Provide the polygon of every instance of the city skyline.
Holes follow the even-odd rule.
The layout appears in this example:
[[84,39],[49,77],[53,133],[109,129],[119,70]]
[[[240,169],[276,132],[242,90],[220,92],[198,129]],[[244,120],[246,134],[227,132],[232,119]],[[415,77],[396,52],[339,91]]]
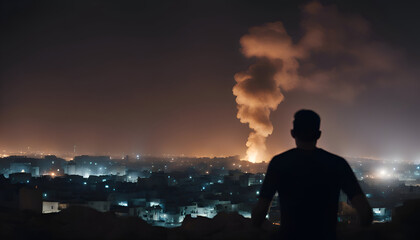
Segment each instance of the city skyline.
[[[416,64],[419,59],[419,35],[412,26],[420,22],[414,7],[388,1],[356,3],[349,1],[292,1],[252,3],[247,1],[159,2],[144,2],[130,1],[123,4],[112,1],[38,2],[29,0],[18,3],[2,2],[1,32],[0,103],[0,151],[15,152],[31,150],[60,155],[73,152],[75,145],[79,154],[121,155],[137,153],[157,155],[167,154],[193,156],[239,156],[245,160],[247,148],[245,144],[252,129],[238,120],[236,96],[231,92],[235,85],[235,74],[245,72],[261,58],[269,58],[266,53],[248,53],[254,48],[244,41],[244,37],[259,42],[259,34],[270,24],[283,23],[285,33],[279,37],[268,32],[266,36],[276,39],[290,38],[292,49],[305,49],[288,54],[299,61],[299,85],[293,87],[286,84],[280,86],[281,101],[272,109],[269,119],[273,126],[272,132],[266,136],[267,155],[271,156],[295,146],[290,134],[294,112],[302,108],[312,109],[320,114],[322,135],[319,143],[320,147],[344,156],[394,160],[420,161],[419,143],[420,99],[417,94],[420,89]],[[317,42],[304,40],[310,30],[327,20],[338,24],[326,25],[328,47],[315,48]],[[309,12],[314,3],[325,18]],[[346,26],[346,33],[339,32],[340,26]],[[337,49],[330,49],[331,43],[337,43]],[[345,45],[350,51],[340,50]],[[311,67],[323,70],[314,72]]]

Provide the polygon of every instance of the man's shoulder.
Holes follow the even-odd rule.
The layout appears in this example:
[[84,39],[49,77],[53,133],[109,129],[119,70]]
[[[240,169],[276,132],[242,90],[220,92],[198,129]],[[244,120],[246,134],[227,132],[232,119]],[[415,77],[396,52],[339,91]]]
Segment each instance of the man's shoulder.
[[342,161],[343,159],[344,161],[346,160],[342,157],[333,153],[327,151],[323,149],[319,148],[318,150],[319,150],[321,154],[322,154],[326,157],[333,159]]
[[294,154],[296,152],[296,148],[291,148],[293,149],[290,149],[286,151],[276,155],[271,159],[274,160],[290,157],[289,156]]
[[323,149],[319,149],[321,156],[322,160],[327,161],[330,163],[334,164],[335,166],[339,166],[343,167],[347,165],[348,165],[347,161],[342,157],[333,153],[327,151]]
[[[274,156],[269,163],[274,164],[278,164],[282,162],[286,162],[289,160],[294,160],[296,156],[297,158],[299,155],[299,151],[297,148],[293,148]],[[316,154],[318,158],[320,158],[325,161],[330,161],[338,163],[347,163],[347,161],[342,157],[333,153],[332,153],[320,148],[316,148]]]
[[[292,159],[299,155],[299,151],[297,148],[293,148],[274,156],[271,161],[272,162],[274,163],[288,161],[286,160]],[[317,148],[315,154],[320,158],[331,161],[343,163],[347,161],[342,157],[333,153],[327,151],[321,148]]]
[[286,161],[292,157],[292,156],[296,154],[296,148],[293,148],[281,153],[276,155],[271,159],[270,164],[278,164],[282,162]]

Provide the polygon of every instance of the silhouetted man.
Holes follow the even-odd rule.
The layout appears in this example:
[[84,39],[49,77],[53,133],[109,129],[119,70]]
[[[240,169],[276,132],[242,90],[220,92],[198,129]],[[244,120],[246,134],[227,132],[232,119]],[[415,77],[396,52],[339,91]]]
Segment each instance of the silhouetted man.
[[263,184],[260,191],[259,201],[252,213],[253,224],[260,227],[266,216],[273,196],[277,191],[279,198],[281,217],[280,239],[336,239],[336,231],[338,204],[340,190],[346,193],[352,205],[358,213],[361,225],[366,226],[372,223],[372,210],[349,165],[343,158],[316,147],[316,143],[321,134],[320,127],[320,116],[311,110],[301,110],[295,113],[291,135],[295,140],[297,148],[289,150],[274,157],[269,164]]

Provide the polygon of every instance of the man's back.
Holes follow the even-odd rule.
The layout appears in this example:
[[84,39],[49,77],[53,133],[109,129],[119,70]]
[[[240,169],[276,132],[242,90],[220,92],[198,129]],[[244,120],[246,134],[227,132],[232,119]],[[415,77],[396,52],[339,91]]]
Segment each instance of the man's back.
[[308,237],[326,239],[335,239],[335,232],[337,219],[338,201],[340,190],[343,190],[347,194],[349,198],[362,193],[362,192],[351,169],[345,160],[340,157],[318,148],[311,150],[306,150],[295,148],[274,157],[270,163],[267,172],[263,185],[260,192],[260,198],[271,199],[276,192],[278,192],[281,211],[281,234],[288,239],[300,239]]

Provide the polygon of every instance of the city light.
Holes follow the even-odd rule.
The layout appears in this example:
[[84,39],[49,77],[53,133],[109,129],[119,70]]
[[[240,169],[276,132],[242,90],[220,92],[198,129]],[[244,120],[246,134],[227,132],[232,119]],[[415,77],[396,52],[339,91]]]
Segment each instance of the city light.
[[[104,164],[95,160],[90,162],[85,160],[78,162],[63,162],[68,165],[62,165],[56,161],[56,166],[62,166],[59,173],[58,169],[51,166],[45,167],[48,169],[57,169],[54,171],[49,171],[47,175],[54,176],[61,176],[68,179],[65,183],[75,183],[80,181],[80,190],[85,192],[88,182],[99,184],[104,187],[98,190],[108,194],[119,194],[115,186],[124,182],[131,183],[131,179],[142,178],[144,182],[140,181],[140,185],[127,185],[122,188],[122,191],[126,191],[127,187],[135,192],[138,186],[143,184],[152,186],[156,185],[178,187],[182,193],[184,189],[197,189],[198,192],[214,194],[217,196],[229,197],[220,205],[226,205],[227,209],[231,209],[234,205],[231,199],[243,194],[247,194],[247,198],[252,199],[258,199],[260,192],[259,188],[263,182],[267,165],[263,165],[260,169],[261,173],[256,173],[252,168],[253,164],[244,164],[240,161],[233,162],[227,162],[221,166],[213,160],[207,160],[200,162],[202,165],[195,165],[198,159],[192,159],[189,163],[185,160],[169,164],[169,160],[160,162],[155,159],[148,161],[146,158],[142,163],[141,168],[136,170],[130,169],[129,171],[121,170],[124,174],[118,180],[111,174],[116,171],[120,171],[118,162],[109,162],[103,163],[108,166],[108,172],[100,172],[98,171]],[[165,202],[165,199],[157,198],[149,199],[146,197],[145,201],[136,198],[130,199],[125,198],[114,200],[108,200],[111,206],[129,207],[128,203],[132,200],[134,206],[143,205],[143,208],[148,208],[148,214],[153,215],[148,221],[158,224],[165,222],[166,226],[172,225],[175,217],[176,226],[182,222],[184,215],[172,217],[172,214],[167,214],[167,217],[162,217],[167,213],[165,207],[161,202]],[[372,171],[369,167],[369,163],[362,166],[357,161],[355,172],[361,171],[357,179],[361,180],[361,176],[367,176],[381,180],[385,180],[397,175],[406,170],[405,174],[411,174],[411,179],[416,178],[417,169],[420,165],[412,165],[412,167],[399,167],[392,163],[388,164],[383,164]],[[191,214],[191,212],[197,216],[214,217],[218,211],[215,204],[209,205],[205,200],[201,203],[206,210],[188,210],[195,208],[191,206],[178,206],[182,209],[183,214]],[[69,167],[75,168],[76,164],[78,171],[70,175],[79,175],[81,178],[84,174],[89,173],[87,177],[92,176],[92,179],[84,179],[66,175]],[[163,169],[166,165],[168,170],[157,174],[156,182],[148,182],[148,180],[153,181],[154,172],[149,170],[153,164],[158,169]],[[173,173],[174,169],[178,171],[180,167],[187,169],[192,168],[198,172],[192,173],[188,173],[180,176]],[[239,186],[243,188],[243,192],[229,186],[231,181],[223,181],[232,178],[239,179]],[[381,189],[380,194],[382,198],[391,194],[393,189],[388,183],[386,189]],[[378,195],[369,193],[365,196],[370,200],[374,201]],[[249,216],[250,213],[246,211],[241,211],[238,213],[244,216]],[[15,171],[21,172],[22,168],[19,164]],[[50,195],[55,197],[56,193],[52,192],[47,195],[51,199]],[[140,170],[147,165],[146,171]],[[46,199],[46,193],[41,196]],[[23,181],[28,183],[33,182],[25,180]],[[25,168],[26,172],[32,172]],[[162,177],[167,181],[161,181]],[[254,185],[257,188],[249,188]],[[94,203],[91,207],[96,208]],[[114,169],[115,165],[119,170]],[[93,164],[97,162],[97,167]],[[152,192],[155,187],[151,187]],[[241,179],[247,179],[243,182]]]
[[380,169],[377,172],[376,177],[380,179],[383,179],[392,177],[391,173],[388,170],[384,168]]
[[379,172],[380,175],[384,177],[384,175],[385,177],[387,173],[386,169],[381,169]]

